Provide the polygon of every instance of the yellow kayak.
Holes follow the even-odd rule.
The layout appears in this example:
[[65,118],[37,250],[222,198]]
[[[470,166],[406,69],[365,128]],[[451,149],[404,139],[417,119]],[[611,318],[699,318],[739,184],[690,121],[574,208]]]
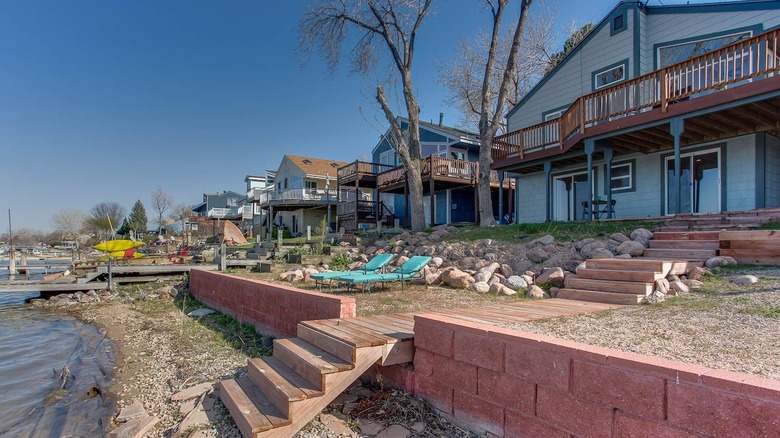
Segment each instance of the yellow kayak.
[[[141,253],[135,251],[131,249],[124,251],[114,251],[107,254],[113,259],[118,259],[116,260],[125,259],[137,259],[147,257],[147,254]],[[106,260],[106,255],[101,255],[99,260]]]
[[98,244],[93,246],[93,248],[104,252],[108,252],[112,253],[112,257],[114,252],[123,252],[127,250],[137,248],[145,245],[145,243],[131,240],[123,239],[118,240],[104,241]]

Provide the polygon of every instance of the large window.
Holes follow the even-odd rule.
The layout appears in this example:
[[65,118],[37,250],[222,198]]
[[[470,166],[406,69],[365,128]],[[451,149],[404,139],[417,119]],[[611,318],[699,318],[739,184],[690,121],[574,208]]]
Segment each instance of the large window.
[[594,73],[594,89],[596,90],[623,81],[626,77],[626,64],[622,64],[617,66],[609,68],[605,70]]
[[317,182],[315,181],[304,181],[304,188],[307,189],[317,189]]
[[658,48],[658,68],[663,68],[673,64],[697,57],[743,39],[752,37],[752,32],[748,31],[727,35],[668,45]]
[[236,207],[237,205],[237,198],[232,197],[228,197],[230,198],[227,198],[227,207]]
[[611,168],[611,177],[610,186],[613,192],[629,191],[634,189],[634,161],[629,161],[627,162],[613,164]]

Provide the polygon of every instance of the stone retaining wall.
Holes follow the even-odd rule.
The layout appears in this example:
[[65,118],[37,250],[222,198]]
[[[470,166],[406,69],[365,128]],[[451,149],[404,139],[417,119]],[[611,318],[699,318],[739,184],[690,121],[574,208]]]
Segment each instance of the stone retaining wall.
[[550,337],[457,320],[437,315],[424,314],[415,317],[415,395],[425,399],[452,421],[470,430],[509,437],[641,437],[662,436],[667,437],[702,436],[760,437],[777,436],[780,426],[780,382],[761,378],[571,342]]
[[341,297],[309,291],[287,286],[215,272],[194,269],[191,273],[189,285],[190,293],[203,303],[221,312],[232,315],[242,322],[254,325],[259,331],[283,337],[296,337],[296,326],[301,321],[310,320],[354,317],[356,313],[355,299],[350,297]]

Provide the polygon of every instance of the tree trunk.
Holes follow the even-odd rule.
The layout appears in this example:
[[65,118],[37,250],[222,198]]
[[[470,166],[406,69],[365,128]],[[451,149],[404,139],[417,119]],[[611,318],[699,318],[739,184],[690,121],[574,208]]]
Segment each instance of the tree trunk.
[[425,227],[425,218],[423,196],[423,187],[421,175],[421,168],[419,160],[412,160],[407,168],[409,197],[409,203],[411,223],[411,232],[417,232],[422,231]]
[[479,200],[479,215],[478,222],[480,226],[488,226],[495,225],[496,221],[494,216],[490,184],[490,180],[492,161],[491,152],[493,139],[493,135],[486,133],[481,133],[480,138],[481,146],[479,152],[479,175],[477,188]]

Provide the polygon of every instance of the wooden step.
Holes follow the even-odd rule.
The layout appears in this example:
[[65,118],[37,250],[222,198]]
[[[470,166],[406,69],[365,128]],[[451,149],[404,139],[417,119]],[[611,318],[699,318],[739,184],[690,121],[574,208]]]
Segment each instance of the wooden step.
[[307,325],[299,323],[297,326],[297,336],[306,342],[328,352],[341,359],[349,363],[354,363],[356,349],[354,346],[347,344],[340,340]]
[[557,298],[594,302],[613,304],[618,304],[633,305],[641,303],[641,302],[645,295],[614,293],[572,289],[568,288],[560,289],[557,295]]
[[322,390],[326,388],[326,376],[335,373],[352,369],[353,365],[333,355],[298,338],[274,339],[274,356],[288,367],[314,385],[316,389]]
[[705,250],[683,249],[676,250],[670,249],[660,249],[646,248],[642,257],[669,260],[706,260],[717,255],[717,250]]
[[667,274],[671,265],[660,260],[649,260],[641,258],[625,259],[620,259],[614,258],[612,259],[590,259],[586,261],[586,265],[587,269],[605,269],[629,271],[642,271]]
[[630,282],[653,283],[659,279],[664,278],[664,274],[659,272],[643,271],[618,270],[612,269],[593,269],[587,268],[578,270],[577,274],[577,278],[599,280],[609,280]]
[[609,292],[623,294],[647,295],[652,293],[653,283],[636,283],[619,281],[601,280],[597,280],[569,277],[565,283],[565,287],[570,289],[587,290],[603,292]]
[[220,385],[220,397],[223,403],[227,408],[238,427],[244,437],[252,437],[261,432],[291,424],[290,420],[283,415],[270,399],[263,394],[262,390],[253,383],[249,377],[245,376],[237,379],[221,380]]
[[715,231],[698,231],[676,232],[670,232],[660,231],[653,234],[654,236],[652,240],[718,240],[720,232]]
[[314,387],[314,385],[288,367],[275,357],[254,358],[248,361],[248,374],[250,378],[274,404],[286,418],[294,418],[291,414],[291,406],[294,402],[311,398],[322,396],[323,391]]
[[717,250],[719,247],[719,240],[657,240],[653,239],[648,242],[651,249],[690,249],[713,250]]

